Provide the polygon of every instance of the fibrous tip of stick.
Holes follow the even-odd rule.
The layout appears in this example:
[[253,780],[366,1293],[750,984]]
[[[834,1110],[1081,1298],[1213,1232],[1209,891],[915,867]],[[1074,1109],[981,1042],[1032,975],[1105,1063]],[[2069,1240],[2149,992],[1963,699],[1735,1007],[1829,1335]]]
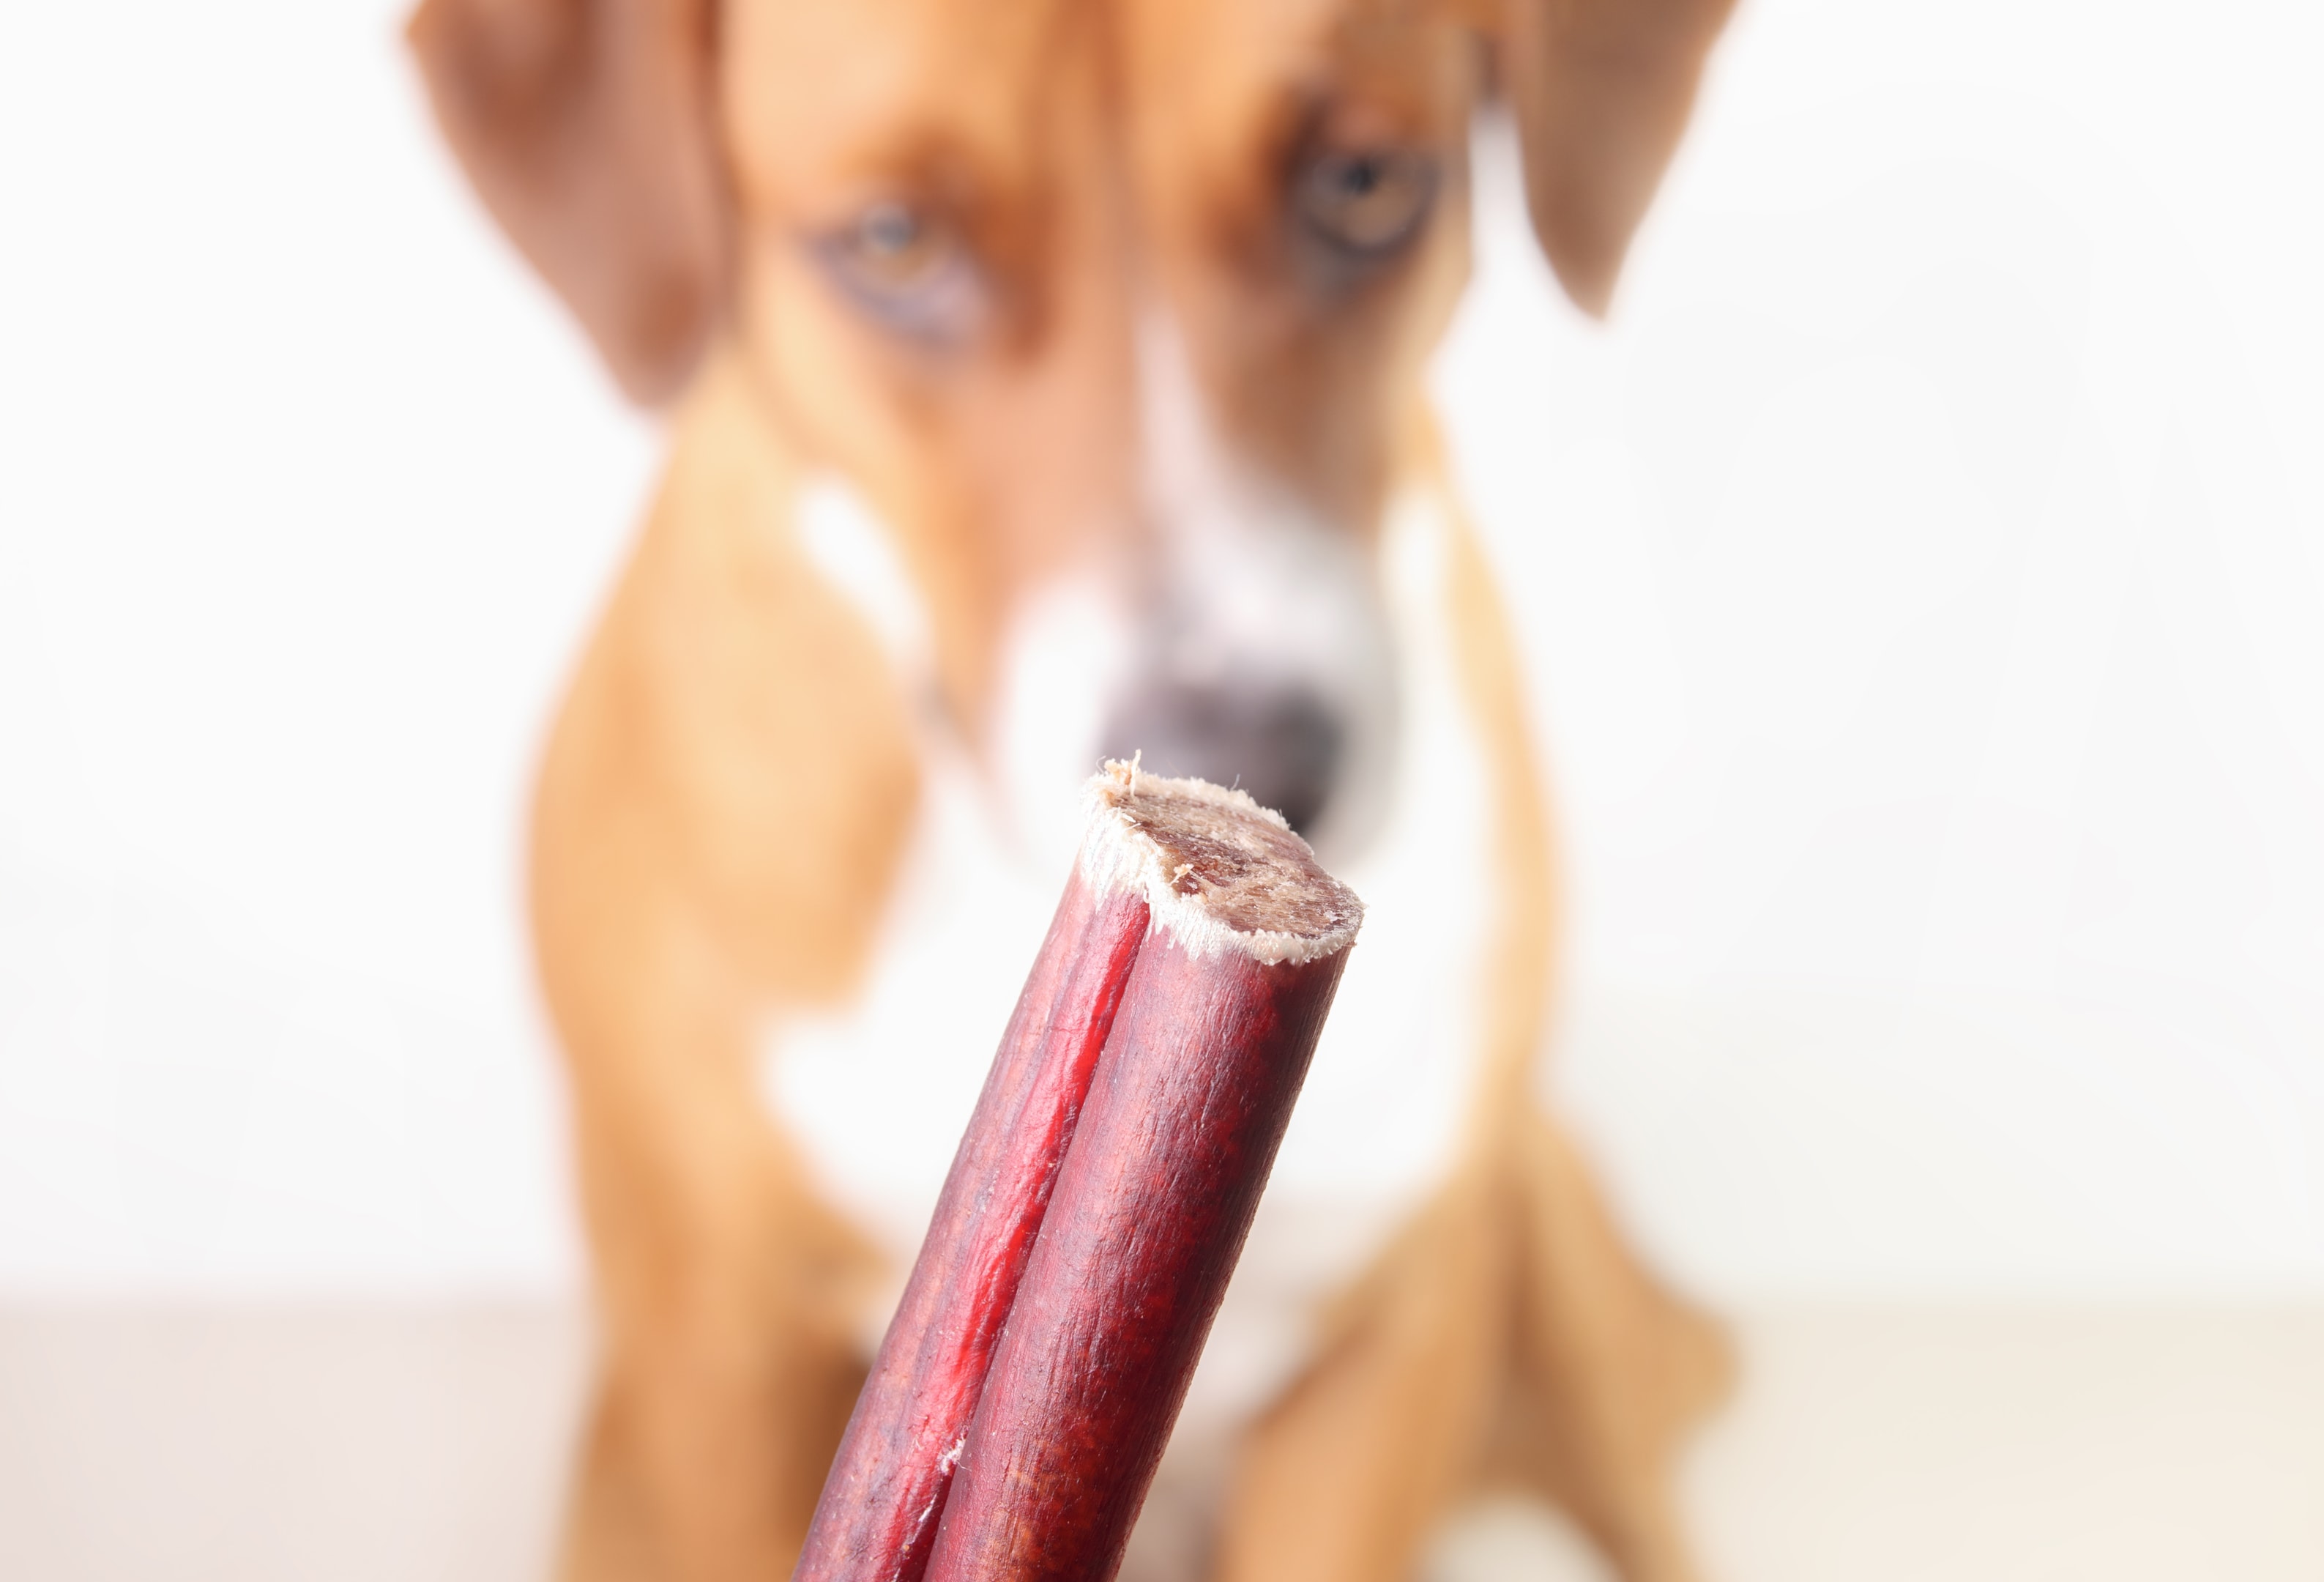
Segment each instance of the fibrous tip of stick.
[[1110,761],[1084,789],[1089,820],[1080,859],[1084,878],[1100,892],[1126,888],[1144,894],[1154,928],[1197,958],[1236,952],[1267,965],[1302,963],[1336,953],[1353,943],[1364,910],[1354,893],[1319,866],[1311,849],[1277,812],[1262,807],[1246,792],[1202,781],[1148,774],[1135,759]]

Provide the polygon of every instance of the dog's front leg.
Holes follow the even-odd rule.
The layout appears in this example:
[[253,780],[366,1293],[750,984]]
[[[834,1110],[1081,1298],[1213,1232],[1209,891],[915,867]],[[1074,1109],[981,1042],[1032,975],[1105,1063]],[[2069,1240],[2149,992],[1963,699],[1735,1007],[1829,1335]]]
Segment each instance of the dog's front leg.
[[1254,1429],[1242,1451],[1214,1582],[1407,1582],[1434,1527],[1469,1496],[1523,1491],[1563,1509],[1627,1582],[1693,1582],[1697,1576],[1671,1494],[1679,1445],[1724,1387],[1729,1367],[1722,1335],[1663,1288],[1625,1246],[1574,1149],[1532,1105],[1517,1100],[1501,1128],[1410,1226],[1352,1295],[1312,1369]]
[[533,919],[541,980],[570,1074],[576,1157],[603,1330],[598,1395],[574,1484],[561,1565],[567,1582],[777,1582],[789,1571],[862,1374],[855,1328],[872,1257],[850,1230],[819,1201],[759,1096],[756,1042],[770,1016],[844,995],[869,952],[908,831],[918,785],[907,717],[872,638],[811,571],[789,535],[789,468],[729,371],[714,365],[680,413],[673,460],[648,527],[574,681],[544,760],[533,826]]
[[1626,1244],[1574,1145],[1536,1108],[1512,1106],[1502,1165],[1514,1214],[1515,1326],[1489,1476],[1545,1494],[1577,1520],[1628,1582],[1692,1582],[1697,1576],[1674,1497],[1673,1479],[1683,1442],[1727,1390],[1732,1367],[1726,1337],[1710,1319],[1663,1284]]
[[1250,1431],[1241,1449],[1212,1574],[1214,1582],[1408,1582],[1428,1533],[1474,1481],[1480,1446],[1489,1428],[1508,1337],[1508,1261],[1497,1241],[1497,1186],[1483,1171],[1465,1168],[1413,1221],[1340,1306],[1312,1367]]
[[729,1028],[669,1029],[650,1044],[574,1050],[577,1161],[596,1277],[603,1355],[595,1400],[576,1478],[560,1570],[567,1582],[764,1581],[788,1574],[863,1371],[849,1319],[867,1271],[867,1251],[808,1192],[785,1146],[759,1115],[747,1047]]

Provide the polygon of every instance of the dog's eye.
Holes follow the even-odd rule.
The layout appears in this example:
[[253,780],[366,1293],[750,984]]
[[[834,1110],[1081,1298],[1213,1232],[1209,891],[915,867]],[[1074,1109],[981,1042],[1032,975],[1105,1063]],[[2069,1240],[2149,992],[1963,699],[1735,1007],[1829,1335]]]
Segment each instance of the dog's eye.
[[1304,223],[1323,240],[1346,252],[1365,258],[1379,258],[1398,248],[1416,233],[1431,205],[1436,184],[1435,163],[1425,154],[1412,150],[1378,149],[1354,152],[1329,152],[1312,156],[1297,172],[1293,191],[1294,208]]
[[884,200],[869,205],[841,227],[817,239],[814,248],[840,288],[860,306],[890,328],[918,337],[951,339],[973,330],[982,307],[982,291],[973,261],[955,229],[938,217],[900,201]]
[[838,239],[849,264],[865,283],[886,292],[906,292],[921,287],[943,270],[952,251],[952,239],[943,227],[932,218],[899,203],[881,202],[864,210]]

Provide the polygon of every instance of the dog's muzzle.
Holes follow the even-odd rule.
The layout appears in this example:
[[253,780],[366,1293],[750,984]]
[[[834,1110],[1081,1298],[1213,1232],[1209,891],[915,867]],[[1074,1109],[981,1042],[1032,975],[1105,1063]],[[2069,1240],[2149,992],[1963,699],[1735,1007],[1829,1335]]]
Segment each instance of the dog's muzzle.
[[1164,775],[1197,777],[1238,787],[1286,817],[1296,831],[1311,836],[1329,806],[1342,773],[1349,731],[1343,714],[1315,691],[1295,683],[1184,684],[1165,679],[1125,699],[1111,723],[1109,757],[1141,754],[1143,768]]
[[1115,692],[1103,734],[1108,756],[1140,754],[1144,769],[1167,775],[1193,775],[1240,789],[1278,812],[1319,848],[1342,856],[1359,849],[1385,810],[1397,715],[1391,641],[1374,568],[1352,535],[1297,516],[1228,524],[1174,541],[1129,670]]

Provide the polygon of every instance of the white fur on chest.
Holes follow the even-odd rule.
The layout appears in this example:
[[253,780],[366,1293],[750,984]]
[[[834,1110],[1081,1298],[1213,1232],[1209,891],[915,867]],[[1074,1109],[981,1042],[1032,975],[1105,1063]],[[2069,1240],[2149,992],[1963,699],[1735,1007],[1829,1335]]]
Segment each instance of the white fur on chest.
[[[1492,895],[1489,805],[1484,763],[1452,661],[1443,588],[1446,526],[1433,508],[1409,500],[1389,515],[1382,566],[1397,654],[1401,727],[1388,820],[1366,849],[1335,865],[1368,907],[1364,924],[1250,1235],[1181,1418],[1180,1439],[1201,1441],[1229,1435],[1286,1384],[1309,1354],[1318,1318],[1452,1168],[1461,1142],[1479,1060],[1479,975]],[[890,1252],[894,1280],[865,1326],[875,1342],[914,1256],[1003,1026],[1062,891],[1078,833],[1072,756],[1096,710],[1056,697],[1057,664],[1038,665],[1039,702],[1009,727],[1023,757],[1066,763],[1059,795],[1003,800],[938,730],[927,732],[919,823],[878,952],[857,1002],[842,1013],[792,1020],[769,1033],[766,1087],[771,1106],[804,1149],[822,1191]],[[908,616],[866,575],[863,546],[835,541],[816,556],[868,615],[908,673],[914,659]]]

